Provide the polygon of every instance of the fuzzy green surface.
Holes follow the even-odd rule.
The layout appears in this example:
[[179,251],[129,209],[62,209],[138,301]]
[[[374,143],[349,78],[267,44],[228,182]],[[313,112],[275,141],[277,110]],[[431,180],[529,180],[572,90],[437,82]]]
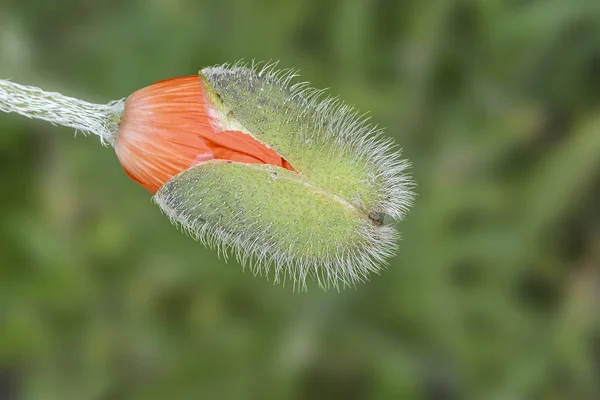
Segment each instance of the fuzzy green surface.
[[391,251],[395,237],[392,229],[372,221],[365,213],[343,200],[309,183],[296,173],[281,168],[268,165],[233,163],[217,161],[207,163],[188,169],[166,183],[155,196],[155,200],[166,214],[196,237],[211,246],[222,249],[231,248],[242,262],[257,261],[255,270],[267,269],[272,262],[275,267],[275,280],[279,279],[280,273],[287,274],[302,285],[309,274],[326,284],[339,281],[348,284],[365,278],[368,273],[378,269],[373,261]]
[[301,85],[293,87],[288,84],[293,74],[284,72],[279,74],[268,69],[263,72],[243,67],[214,67],[201,70],[201,77],[218,95],[217,106],[221,108],[221,114],[239,122],[256,138],[274,149],[289,162],[310,183],[344,199],[364,211],[386,211],[379,205],[387,195],[381,169],[371,158],[368,150],[383,151],[383,149],[370,149],[367,144],[360,145],[361,135],[367,136],[370,128],[364,124],[348,109],[337,108],[335,102],[319,103],[319,92]]

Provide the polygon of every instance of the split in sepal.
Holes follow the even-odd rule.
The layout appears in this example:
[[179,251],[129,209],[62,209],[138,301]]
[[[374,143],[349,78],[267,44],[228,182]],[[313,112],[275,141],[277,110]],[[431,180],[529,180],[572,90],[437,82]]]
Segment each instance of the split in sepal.
[[274,281],[290,279],[295,286],[304,287],[307,277],[314,277],[322,287],[349,285],[365,280],[370,273],[379,271],[396,248],[397,234],[386,218],[402,219],[413,199],[412,182],[405,172],[409,164],[401,158],[393,143],[365,121],[355,110],[334,99],[321,99],[319,92],[302,83],[290,85],[294,72],[277,72],[271,66],[260,70],[236,65],[204,68],[198,77],[185,77],[159,82],[135,93],[127,99],[115,147],[117,155],[128,175],[154,194],[155,201],[170,218],[197,239],[225,254],[231,251],[243,265],[249,264],[255,273],[274,271]]

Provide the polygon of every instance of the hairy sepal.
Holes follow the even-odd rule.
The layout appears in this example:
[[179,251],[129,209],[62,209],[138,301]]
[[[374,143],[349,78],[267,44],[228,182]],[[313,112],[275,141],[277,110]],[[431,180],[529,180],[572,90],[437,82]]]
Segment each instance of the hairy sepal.
[[406,173],[409,163],[400,157],[400,152],[389,138],[384,138],[380,130],[368,123],[364,115],[335,98],[322,97],[323,91],[309,88],[307,83],[290,84],[295,74],[292,70],[277,71],[273,64],[258,68],[238,64],[206,68],[200,71],[200,77],[213,97],[213,101],[220,114],[263,143],[272,148],[287,161],[310,183],[344,199],[356,207],[365,211],[389,216],[396,219],[402,219],[413,200],[413,182]]
[[314,184],[301,174],[275,166],[217,161],[210,161],[186,170],[164,184],[156,194],[154,200],[171,220],[209,247],[216,249],[226,257],[230,250],[242,265],[249,265],[254,273],[268,275],[272,270],[275,282],[291,280],[296,288],[304,288],[307,276],[316,279],[321,287],[351,286],[366,279],[369,274],[378,271],[395,248],[396,232],[392,227],[385,225],[348,201]]

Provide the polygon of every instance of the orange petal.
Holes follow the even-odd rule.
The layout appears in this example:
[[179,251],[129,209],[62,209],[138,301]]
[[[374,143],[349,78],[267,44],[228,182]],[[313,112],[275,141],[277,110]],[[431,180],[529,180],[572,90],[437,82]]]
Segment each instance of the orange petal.
[[152,193],[156,192],[166,181],[191,166],[214,159],[250,163],[261,163],[270,164],[293,170],[293,167],[272,149],[254,139],[251,135],[237,131],[227,131],[217,132],[212,119],[218,113],[205,95],[198,76],[188,76],[161,81],[135,92],[127,99],[121,124],[115,146],[116,153],[127,175]]

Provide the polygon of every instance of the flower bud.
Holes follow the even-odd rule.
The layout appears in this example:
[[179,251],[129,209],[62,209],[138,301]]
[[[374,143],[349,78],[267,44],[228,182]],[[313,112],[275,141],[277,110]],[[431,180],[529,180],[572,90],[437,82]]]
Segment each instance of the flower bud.
[[118,158],[129,176],[155,195],[154,200],[171,219],[198,240],[226,255],[232,252],[243,265],[249,264],[255,273],[273,272],[275,281],[291,280],[295,286],[304,287],[307,278],[312,277],[323,287],[349,285],[365,280],[370,272],[377,272],[395,250],[397,234],[386,217],[402,219],[412,201],[412,180],[404,173],[408,166],[390,140],[382,138],[381,132],[370,125],[352,108],[333,99],[321,99],[320,92],[301,84],[290,85],[293,72],[278,72],[269,67],[259,70],[238,65],[204,68],[198,76],[178,78],[159,82],[136,92],[127,99],[115,147]]

